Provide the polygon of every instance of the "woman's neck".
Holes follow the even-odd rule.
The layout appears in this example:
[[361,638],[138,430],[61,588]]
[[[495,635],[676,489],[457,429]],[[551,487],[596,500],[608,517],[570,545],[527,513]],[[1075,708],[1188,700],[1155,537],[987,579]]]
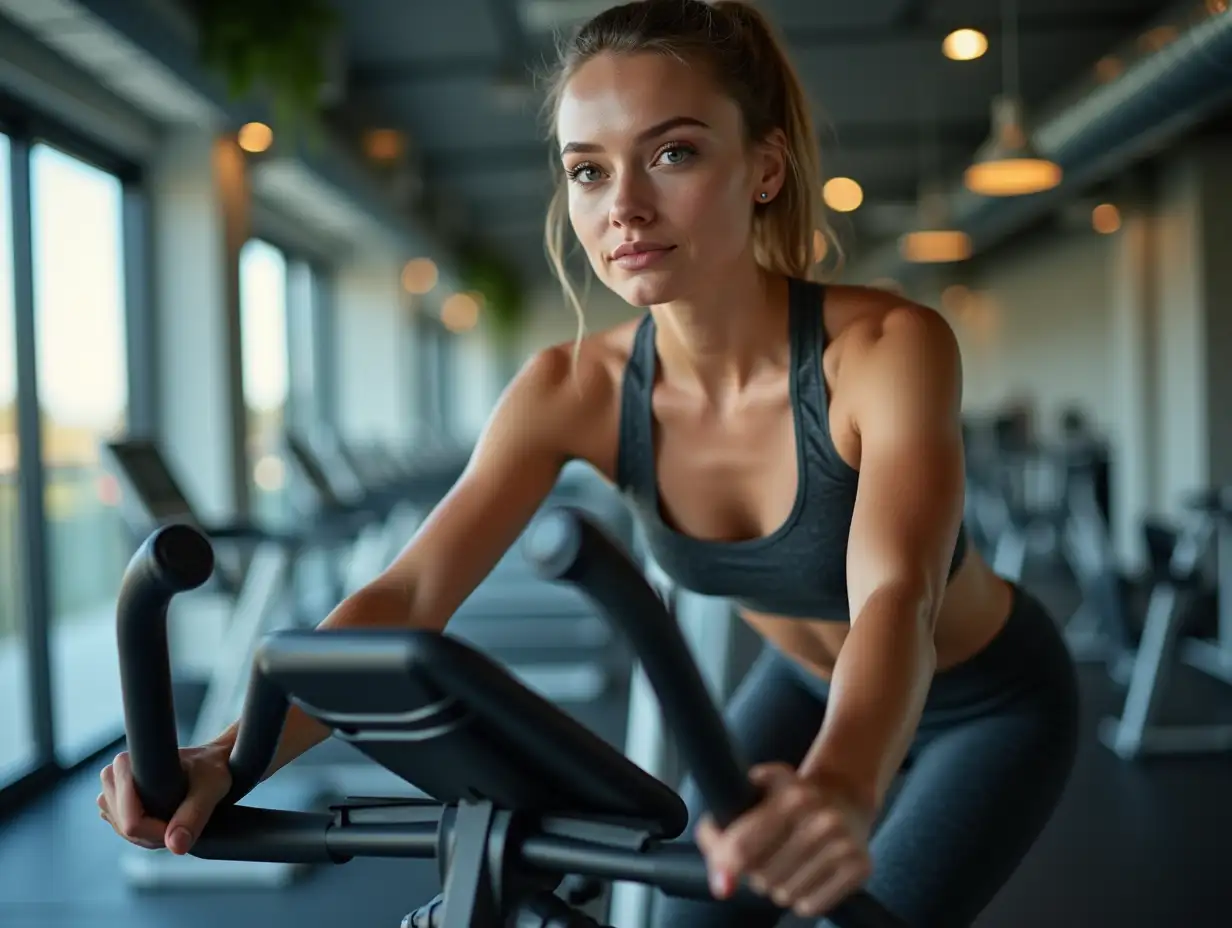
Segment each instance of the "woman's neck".
[[786,315],[788,310],[787,281],[781,276],[767,272],[752,262],[749,270],[706,282],[706,290],[681,300],[652,307],[658,333],[657,347],[664,375],[677,383],[695,382],[698,389],[710,399],[737,394],[768,367],[780,367],[788,358]]

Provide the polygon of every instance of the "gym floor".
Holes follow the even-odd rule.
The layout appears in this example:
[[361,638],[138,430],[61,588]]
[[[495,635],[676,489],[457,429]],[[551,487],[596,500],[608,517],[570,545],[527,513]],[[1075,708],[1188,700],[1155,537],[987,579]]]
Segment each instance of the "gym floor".
[[[1167,759],[1135,764],[1121,762],[1095,740],[1098,719],[1118,710],[1120,693],[1097,668],[1083,668],[1085,746],[1062,806],[1026,862],[978,924],[983,928],[1089,928],[1093,926],[1219,928],[1228,925],[1232,902],[1232,788],[1232,757]],[[0,828],[0,924],[6,928],[252,928],[274,924],[308,928],[346,925],[397,928],[403,916],[439,889],[432,863],[368,860],[316,871],[289,890],[271,891],[132,894],[118,870],[122,846],[96,815],[97,769],[90,768]],[[613,693],[605,702],[571,711],[600,734],[618,745],[624,731],[624,693]],[[1209,713],[1227,708],[1227,693],[1204,680],[1181,676],[1176,682],[1177,699]],[[1031,586],[1059,607],[1071,597],[1054,583]]]

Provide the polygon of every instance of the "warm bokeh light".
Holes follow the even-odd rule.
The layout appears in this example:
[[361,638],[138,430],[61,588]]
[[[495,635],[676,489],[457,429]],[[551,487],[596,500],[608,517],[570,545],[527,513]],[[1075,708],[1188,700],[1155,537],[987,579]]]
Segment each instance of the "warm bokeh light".
[[1117,58],[1113,56],[1105,56],[1099,60],[1095,66],[1095,72],[1097,80],[1102,83],[1108,83],[1116,79],[1123,73],[1124,67],[1121,61]]
[[387,162],[395,160],[402,156],[405,149],[405,140],[401,133],[393,129],[373,129],[366,133],[364,139],[364,149],[368,156],[374,160]]
[[825,258],[829,251],[829,242],[822,230],[818,229],[814,231],[813,244],[813,263],[819,263]]
[[850,212],[856,210],[862,204],[864,195],[861,186],[853,179],[846,177],[834,177],[825,183],[823,190],[823,198],[828,206],[838,212]]
[[961,315],[967,308],[973,295],[967,286],[960,284],[955,284],[946,287],[941,294],[941,307],[944,312],[956,316]]
[[968,61],[978,59],[986,53],[989,44],[986,36],[978,30],[969,28],[961,28],[948,34],[943,42],[943,53],[952,60],[959,61]]
[[415,258],[407,262],[403,269],[401,277],[403,287],[409,293],[416,295],[428,294],[436,286],[438,279],[438,272],[435,264],[430,258]]
[[1138,48],[1145,53],[1151,53],[1158,52],[1177,39],[1179,35],[1179,31],[1174,25],[1166,24],[1154,28],[1143,34],[1138,41]]
[[253,480],[257,487],[266,492],[276,492],[282,489],[285,483],[285,467],[281,458],[271,454],[266,454],[256,461],[253,470]]
[[1121,219],[1119,210],[1114,204],[1103,203],[1096,206],[1092,211],[1091,219],[1094,230],[1102,234],[1111,234],[1119,230],[1121,226]]
[[968,167],[964,175],[965,186],[973,192],[985,196],[1015,196],[1042,192],[1053,188],[1061,182],[1062,172],[1059,165],[1046,159],[1030,157],[1006,157],[984,162],[978,162]]
[[273,131],[268,125],[258,122],[249,122],[240,128],[237,134],[237,142],[243,150],[252,153],[259,153],[268,150],[273,142]]
[[1213,16],[1227,12],[1229,8],[1229,0],[1206,0],[1206,8],[1209,14]]
[[477,299],[471,293],[454,293],[443,302],[441,313],[441,321],[450,331],[461,332],[474,328],[478,321],[480,307]]
[[971,257],[973,248],[970,236],[961,230],[932,229],[915,231],[902,236],[899,243],[900,253],[905,260],[914,263],[946,263],[964,261]]

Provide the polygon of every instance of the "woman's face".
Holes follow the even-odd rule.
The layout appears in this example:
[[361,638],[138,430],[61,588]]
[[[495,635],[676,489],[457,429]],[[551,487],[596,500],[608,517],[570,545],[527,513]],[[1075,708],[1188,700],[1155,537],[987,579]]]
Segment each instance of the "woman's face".
[[570,222],[597,275],[608,287],[634,306],[648,306],[685,298],[722,275],[724,269],[751,252],[751,221],[754,204],[773,200],[781,184],[783,162],[775,146],[747,146],[740,112],[735,102],[721,92],[704,67],[688,64],[666,54],[641,53],[630,55],[601,54],[585,64],[571,77],[561,97],[556,127],[567,184]]

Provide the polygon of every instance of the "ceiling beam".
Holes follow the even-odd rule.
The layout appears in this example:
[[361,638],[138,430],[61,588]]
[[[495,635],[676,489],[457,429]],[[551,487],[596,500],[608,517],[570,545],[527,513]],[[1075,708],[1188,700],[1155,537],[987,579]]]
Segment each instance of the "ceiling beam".
[[[1001,32],[1000,18],[993,17],[946,24],[910,21],[900,26],[794,27],[780,30],[787,44],[797,51],[809,51],[838,46],[848,48],[854,45],[876,46],[904,40],[936,41],[954,27],[980,28],[996,42]],[[406,83],[497,78],[507,66],[505,59],[478,55],[430,62],[406,60],[358,65],[349,74],[351,86],[358,89]],[[1092,33],[1113,37],[1123,35],[1143,25],[1144,17],[1079,11],[1067,14],[1050,13],[1023,17],[1018,29],[1020,41]],[[501,26],[502,41],[514,41],[520,50],[528,45],[521,35],[506,40],[506,28]],[[524,53],[519,60],[528,60]]]
[[894,24],[900,28],[914,28],[919,26],[927,13],[928,0],[903,0],[894,19]]

